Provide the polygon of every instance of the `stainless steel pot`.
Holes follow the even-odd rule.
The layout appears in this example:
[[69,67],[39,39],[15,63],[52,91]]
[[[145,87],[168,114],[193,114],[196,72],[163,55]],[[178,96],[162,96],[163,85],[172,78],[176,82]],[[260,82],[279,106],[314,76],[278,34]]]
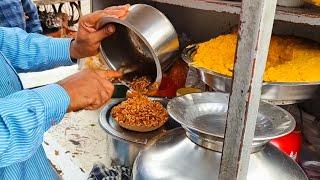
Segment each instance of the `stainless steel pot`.
[[100,48],[102,55],[108,64],[112,69],[117,70],[122,67],[138,67],[134,72],[127,75],[127,79],[137,75],[148,75],[156,82],[160,83],[162,78],[162,72],[168,69],[173,62],[171,58],[176,55],[176,54],[179,49],[179,43],[177,34],[173,26],[167,18],[159,11],[151,6],[143,4],[135,4],[130,7],[128,14],[124,19],[118,19],[111,17],[103,17],[98,24],[99,29],[109,23],[115,24],[116,28],[116,32],[111,36],[102,41]]
[[[184,127],[170,131],[161,136],[157,137],[149,143],[147,148],[139,153],[136,159],[133,169],[133,179],[138,180],[169,180],[173,179],[194,180],[209,180],[218,179],[219,170],[224,137],[225,124],[227,115],[229,95],[221,93],[195,93],[177,97],[169,101],[167,108],[169,115]],[[295,120],[288,112],[278,107],[261,101],[259,109],[251,152],[247,179],[254,180],[258,179],[275,180],[303,180],[308,179],[302,170],[291,158],[268,143],[270,139],[283,136],[291,132],[295,126]]]
[[[112,108],[126,99],[120,98],[118,99],[114,99],[103,108],[100,114],[99,122],[102,128],[106,131],[108,136],[107,141],[107,145],[108,145],[107,149],[108,157],[106,164],[108,166],[118,165],[123,166],[129,167],[131,168],[137,155],[145,146],[150,140],[159,135],[167,131],[180,126],[180,125],[170,118],[166,124],[158,129],[154,131],[145,133],[141,133],[127,130],[120,127],[112,117],[110,113]],[[166,107],[168,101],[164,98],[150,98],[153,100],[157,101],[161,103]]]
[[[169,131],[161,137],[158,137],[154,144],[145,150],[140,152],[135,162],[133,169],[133,180],[213,180],[217,180],[218,178],[221,156],[221,152],[215,151],[199,146],[187,137],[184,129],[180,128]],[[247,179],[252,180],[307,180],[306,176],[302,170],[292,159],[281,152],[275,147],[269,144],[267,144],[260,150],[250,155],[249,169],[248,172]]]

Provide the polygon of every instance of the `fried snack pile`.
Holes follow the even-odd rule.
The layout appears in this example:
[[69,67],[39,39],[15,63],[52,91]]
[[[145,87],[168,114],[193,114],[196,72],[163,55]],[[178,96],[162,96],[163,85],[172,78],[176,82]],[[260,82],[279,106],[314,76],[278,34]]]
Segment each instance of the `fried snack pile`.
[[[266,68],[264,76],[264,81],[269,82],[320,82],[320,45],[316,43],[306,41],[306,40],[294,37],[280,36],[272,36],[269,51]],[[237,34],[228,34],[226,35],[222,35],[203,43],[199,44],[197,52],[193,58],[193,66],[204,68],[223,75],[232,76],[233,72],[235,55],[236,54]]]
[[150,79],[144,76],[134,79],[130,85],[134,92],[128,92],[127,95],[128,99],[116,106],[111,110],[111,114],[113,118],[117,121],[120,126],[127,129],[140,132],[146,132],[154,130],[162,126],[168,119],[168,114],[166,110],[161,103],[154,101],[150,100],[146,95],[150,94],[148,87],[151,83]]
[[152,130],[162,126],[166,122],[168,118],[168,114],[165,108],[158,102],[153,101],[142,95],[138,95],[128,99],[120,104],[114,107],[111,112],[113,118],[118,122],[120,126],[125,127],[128,129],[134,130],[142,132]]

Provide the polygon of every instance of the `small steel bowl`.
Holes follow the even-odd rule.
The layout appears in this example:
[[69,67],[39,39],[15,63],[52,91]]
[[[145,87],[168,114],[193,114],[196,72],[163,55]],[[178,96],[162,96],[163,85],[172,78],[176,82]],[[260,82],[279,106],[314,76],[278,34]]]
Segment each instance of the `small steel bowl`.
[[[121,127],[118,124],[113,118],[111,114],[111,111],[113,107],[119,104],[126,99],[124,98],[119,98],[117,99],[112,99],[102,110],[100,114],[99,120],[100,126],[106,131],[107,135],[107,162],[105,162],[107,166],[118,166],[132,167],[136,157],[140,151],[144,149],[150,140],[159,135],[167,131],[181,126],[170,117],[164,125],[158,129],[150,132],[137,132],[128,130]],[[166,108],[168,101],[166,98],[160,98],[152,97],[151,100],[159,102]]]
[[173,26],[167,18],[158,10],[151,6],[143,4],[135,4],[130,7],[127,15],[124,19],[119,19],[112,17],[103,17],[98,24],[98,28],[101,28],[107,24],[113,23],[116,27],[116,32],[109,37],[103,40],[100,47],[101,54],[107,63],[114,71],[123,68],[138,67],[134,72],[126,74],[125,80],[131,81],[134,77],[145,75],[151,77],[153,82],[157,82],[160,84],[162,77],[162,72],[167,70],[173,63],[172,57],[176,56],[179,49],[179,43],[177,34]]

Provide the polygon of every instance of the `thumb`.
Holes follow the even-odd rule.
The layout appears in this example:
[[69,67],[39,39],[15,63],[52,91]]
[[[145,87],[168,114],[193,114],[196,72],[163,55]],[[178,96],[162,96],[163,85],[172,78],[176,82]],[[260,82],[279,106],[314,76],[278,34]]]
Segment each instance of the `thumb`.
[[93,37],[95,42],[100,42],[107,37],[114,33],[116,28],[115,27],[113,24],[107,24],[106,26],[95,32],[93,32],[91,36]]

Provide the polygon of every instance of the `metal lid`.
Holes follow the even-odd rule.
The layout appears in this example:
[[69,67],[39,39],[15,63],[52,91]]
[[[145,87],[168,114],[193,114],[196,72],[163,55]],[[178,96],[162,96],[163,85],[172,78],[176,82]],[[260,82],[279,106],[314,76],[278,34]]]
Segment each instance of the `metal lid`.
[[[198,93],[190,94],[174,98],[168,104],[167,108],[169,115],[179,123],[190,133],[195,137],[196,134],[197,138],[210,140],[206,142],[211,142],[214,138],[219,140],[224,138],[225,125],[227,114],[229,98],[228,94],[212,92],[205,92],[203,93]],[[254,143],[259,142],[264,143],[271,139],[283,136],[293,131],[295,127],[295,120],[288,112],[279,107],[263,102],[260,103],[258,118],[256,124],[254,139]]]
[[[99,121],[102,128],[110,135],[116,138],[123,140],[145,145],[150,140],[156,136],[157,136],[165,131],[181,126],[179,124],[175,122],[172,118],[169,118],[168,122],[166,122],[163,126],[158,129],[154,131],[142,133],[140,132],[136,132],[125,129],[119,126],[112,116],[111,113],[112,108],[120,103],[125,100],[127,99],[124,98],[120,98],[122,99],[114,99],[103,108],[100,114],[100,116]],[[156,98],[152,97],[151,100],[157,101],[159,102],[166,107],[167,105],[168,100],[164,98]]]

